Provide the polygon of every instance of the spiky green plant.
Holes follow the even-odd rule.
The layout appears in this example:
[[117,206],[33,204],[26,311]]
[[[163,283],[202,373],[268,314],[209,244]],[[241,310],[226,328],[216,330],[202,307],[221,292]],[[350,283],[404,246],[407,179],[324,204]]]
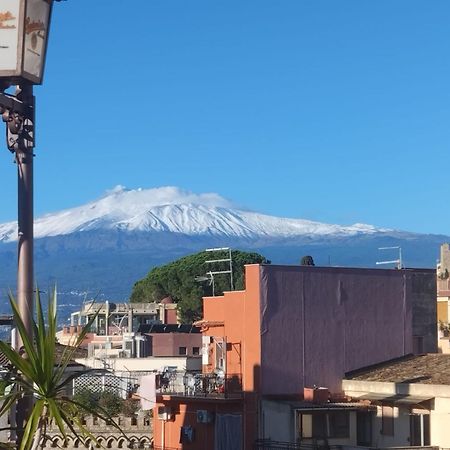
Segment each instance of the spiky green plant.
[[68,375],[66,371],[68,365],[87,334],[95,316],[84,327],[72,346],[66,347],[61,357],[56,356],[56,343],[57,317],[56,312],[57,296],[56,287],[49,297],[46,321],[38,288],[36,291],[36,317],[32,321],[32,338],[29,334],[21,318],[16,301],[10,293],[9,297],[14,318],[25,354],[0,340],[0,351],[4,353],[13,369],[10,374],[9,381],[13,387],[9,392],[2,395],[3,403],[0,409],[0,415],[6,414],[15,403],[25,396],[32,397],[34,401],[21,440],[19,450],[35,450],[46,436],[46,431],[49,424],[55,423],[62,435],[67,439],[67,429],[77,437],[89,437],[96,442],[95,438],[82,422],[80,411],[91,414],[111,423],[120,431],[120,427],[116,424],[105,409],[97,405],[94,410],[90,405],[80,403],[70,398],[65,395],[66,389],[74,379],[90,371],[86,370]]

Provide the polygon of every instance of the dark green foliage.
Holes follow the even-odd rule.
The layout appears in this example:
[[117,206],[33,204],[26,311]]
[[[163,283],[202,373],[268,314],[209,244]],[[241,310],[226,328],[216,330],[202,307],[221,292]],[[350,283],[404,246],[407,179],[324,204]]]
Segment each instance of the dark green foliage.
[[128,398],[124,400],[123,401],[121,409],[122,414],[127,417],[131,417],[135,416],[140,409],[140,401],[135,399],[129,398]]
[[99,400],[99,406],[108,412],[112,416],[117,416],[121,412],[122,408],[123,401],[116,393],[105,391],[101,393]]
[[303,256],[301,259],[300,265],[305,266],[315,266],[314,260],[313,260],[312,256],[306,255],[307,256]]
[[[89,411],[96,410],[100,394],[92,391],[88,389],[84,389],[74,394],[73,399],[76,403],[80,405],[78,412],[81,417],[83,417],[91,413],[87,412]],[[86,408],[86,410],[82,410],[81,404]]]
[[128,411],[124,401],[117,394],[108,391],[98,392],[94,392],[88,389],[83,389],[74,395],[73,400],[80,406],[78,412],[81,417],[91,414],[92,411],[101,410],[109,411],[108,412],[110,416],[117,416],[124,408]]
[[[169,295],[178,303],[180,317],[183,323],[190,323],[201,318],[202,314],[202,297],[212,295],[212,285],[207,282],[199,282],[195,280],[196,277],[203,276],[210,270],[214,271],[227,270],[229,267],[228,263],[222,263],[206,264],[205,261],[210,260],[223,259],[228,257],[227,252],[200,252],[182,258],[169,264],[152,269],[146,277],[135,283],[130,300],[132,302],[157,302]],[[234,290],[244,289],[244,265],[256,263],[271,263],[263,256],[256,253],[237,251],[232,251]],[[229,274],[214,275],[215,287],[215,295],[220,295],[225,291],[230,291],[230,279]]]

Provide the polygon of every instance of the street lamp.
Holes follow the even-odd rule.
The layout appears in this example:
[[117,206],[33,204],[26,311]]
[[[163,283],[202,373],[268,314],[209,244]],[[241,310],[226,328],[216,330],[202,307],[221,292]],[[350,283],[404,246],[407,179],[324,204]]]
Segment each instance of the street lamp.
[[[6,125],[7,148],[14,154],[18,170],[18,262],[17,285],[17,300],[22,319],[30,334],[33,305],[33,159],[35,116],[35,102],[33,94],[33,85],[42,83],[53,0],[2,0],[0,4],[0,112]],[[3,91],[13,85],[17,86],[14,94],[8,94]]]
[[[33,95],[33,85],[42,84],[53,0],[0,0],[0,113],[6,125],[7,148],[13,153],[18,172],[18,258],[17,281],[17,301],[20,314],[29,335],[32,334],[33,299],[33,162],[35,141],[34,137],[35,123],[35,99]],[[27,419],[31,405],[31,399],[24,399],[21,405],[18,405],[18,429],[23,428],[23,422]],[[17,86],[14,93],[4,92],[12,86]],[[22,342],[18,340],[12,344],[19,348]]]

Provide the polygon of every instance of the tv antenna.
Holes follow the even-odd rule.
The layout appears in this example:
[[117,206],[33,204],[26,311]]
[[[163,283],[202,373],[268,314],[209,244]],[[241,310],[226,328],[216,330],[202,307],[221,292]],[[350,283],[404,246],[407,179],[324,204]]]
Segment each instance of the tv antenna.
[[397,269],[402,269],[403,267],[402,255],[402,251],[400,246],[391,246],[389,247],[381,247],[377,249],[380,250],[392,250],[397,249],[398,251],[398,259],[394,260],[382,261],[376,262],[376,265],[392,264],[396,264],[397,265]]
[[232,257],[232,253],[231,248],[227,247],[222,247],[220,248],[211,248],[204,250],[207,252],[227,252],[228,257],[218,259],[210,260],[205,261],[205,264],[223,263],[227,263],[229,268],[226,270],[209,271],[203,276],[199,276],[195,277],[195,281],[200,282],[208,281],[210,286],[212,284],[213,296],[215,296],[215,281],[214,276],[221,274],[229,274],[230,280],[230,290],[234,290],[233,275]]

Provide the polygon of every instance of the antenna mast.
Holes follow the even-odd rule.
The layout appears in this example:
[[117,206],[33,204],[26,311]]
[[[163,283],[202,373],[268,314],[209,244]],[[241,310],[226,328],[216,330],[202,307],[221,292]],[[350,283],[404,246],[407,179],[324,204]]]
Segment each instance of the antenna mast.
[[228,263],[229,268],[228,270],[212,271],[208,271],[207,274],[212,279],[213,289],[213,296],[215,295],[214,290],[214,275],[223,274],[229,274],[230,278],[230,290],[233,291],[234,289],[233,274],[232,257],[232,253],[231,248],[227,247],[220,248],[212,248],[204,250],[207,252],[228,252],[228,258],[225,258],[205,261],[205,264],[222,263]]
[[395,260],[383,261],[376,262],[376,265],[392,264],[396,264],[397,265],[397,269],[402,269],[403,267],[402,255],[402,251],[400,246],[391,246],[389,247],[381,247],[377,249],[380,250],[387,250],[398,249],[399,255],[398,259]]

